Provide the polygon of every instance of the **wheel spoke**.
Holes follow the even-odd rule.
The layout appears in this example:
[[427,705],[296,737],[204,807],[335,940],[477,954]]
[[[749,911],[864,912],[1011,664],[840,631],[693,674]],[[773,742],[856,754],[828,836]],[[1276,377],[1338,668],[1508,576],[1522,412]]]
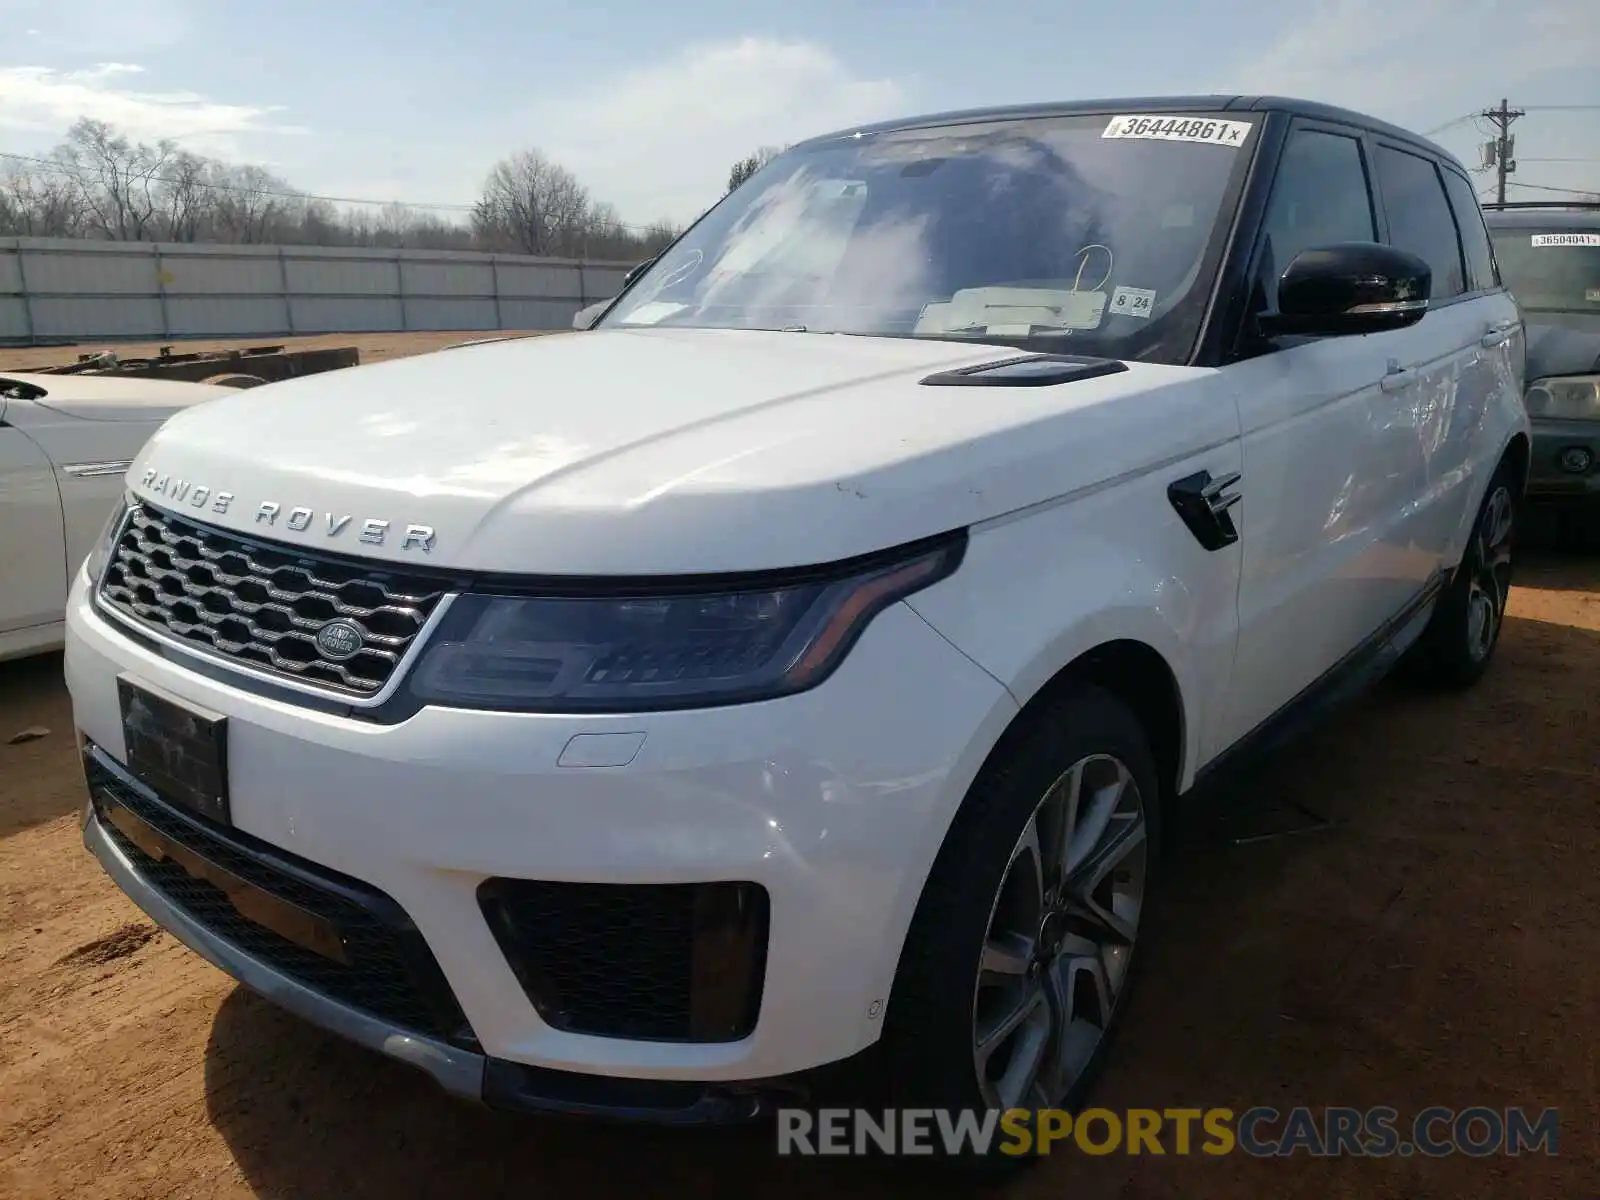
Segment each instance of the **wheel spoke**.
[[[979,1081],[990,1103],[1001,1109],[1016,1107],[1033,1086],[1045,1057],[1052,1030],[1052,1013],[1042,984],[1031,980],[1016,1004],[979,1031],[974,1052],[974,1063]],[[990,1065],[998,1053],[1009,1047],[1009,1052],[1002,1060],[999,1078],[991,1079]]]
[[1099,783],[1090,797],[1073,832],[1066,857],[1064,876],[1068,880],[1080,872],[1084,864],[1102,841],[1120,807],[1131,781],[1131,775],[1121,763],[1114,760],[1106,760],[1112,770],[1111,779]]
[[1144,813],[1119,813],[1109,822],[1099,845],[1094,847],[1067,879],[1067,897],[1084,902],[1106,879],[1108,874],[1122,865],[1130,855],[1144,847]]
[[1002,984],[1026,975],[1034,954],[1035,940],[1013,932],[992,936],[985,944],[980,964],[980,987],[993,984]]
[[[1046,881],[1045,867],[1038,820],[1037,815],[1031,817],[1012,853],[1003,884],[1002,897],[1006,895],[1005,889],[1016,888],[1011,896],[1029,907],[1029,916],[1035,916],[1043,910]],[[1017,878],[1018,871],[1026,871],[1027,877]]]
[[1080,811],[1085,763],[1080,761],[1074,765],[1054,783],[1038,808],[1043,826],[1041,831],[1044,851],[1042,861],[1047,889],[1053,891],[1063,882],[1066,871],[1070,847],[1081,817]]
[[1114,999],[1103,963],[1097,954],[1063,956],[1054,963],[1048,975],[1048,995],[1055,1018],[1055,1038],[1047,1070],[1043,1075],[1055,1092],[1052,1102],[1060,1098],[1084,1069],[1109,1024],[1114,1005]]

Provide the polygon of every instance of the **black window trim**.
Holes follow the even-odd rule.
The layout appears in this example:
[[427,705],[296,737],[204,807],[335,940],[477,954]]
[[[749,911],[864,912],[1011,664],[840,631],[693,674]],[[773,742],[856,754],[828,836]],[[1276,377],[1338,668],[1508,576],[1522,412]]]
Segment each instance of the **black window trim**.
[[[1476,201],[1477,189],[1469,174],[1453,163],[1437,162],[1440,171],[1452,174],[1466,186],[1475,199],[1476,212],[1488,245],[1493,281],[1491,285],[1465,294],[1474,298],[1497,294],[1506,291],[1495,248],[1493,233],[1481,204]],[[1462,245],[1463,261],[1465,266],[1465,239],[1460,227],[1462,217],[1458,212],[1447,185],[1444,192],[1457,225],[1458,239]]]
[[1214,279],[1212,294],[1205,309],[1189,362],[1192,367],[1220,367],[1238,360],[1237,349],[1248,320],[1250,270],[1256,261],[1257,245],[1265,219],[1267,206],[1292,119],[1287,113],[1271,109],[1262,112],[1252,159],[1240,184],[1235,218]]
[[1213,310],[1199,342],[1193,365],[1219,367],[1261,356],[1261,351],[1251,337],[1250,291],[1260,259],[1270,203],[1291,137],[1298,132],[1317,132],[1350,138],[1357,143],[1367,184],[1368,199],[1378,243],[1389,243],[1387,216],[1379,197],[1372,133],[1365,126],[1326,118],[1279,111],[1268,112],[1256,162],[1252,166],[1240,204],[1241,216],[1230,255],[1218,275],[1218,291]]
[[[1382,178],[1377,169],[1377,149],[1387,149],[1420,159],[1431,166],[1451,220],[1451,227],[1454,232],[1464,286],[1468,278],[1465,246],[1455,209],[1441,173],[1445,169],[1451,169],[1451,165],[1435,154],[1425,152],[1414,144],[1409,144],[1388,136],[1368,134],[1373,147],[1372,162],[1372,184],[1385,213],[1385,243],[1393,245],[1388,232],[1387,210],[1388,198],[1384,195]],[[1492,288],[1473,291],[1465,290],[1460,294],[1444,299],[1430,299],[1429,313],[1492,295],[1497,289]]]

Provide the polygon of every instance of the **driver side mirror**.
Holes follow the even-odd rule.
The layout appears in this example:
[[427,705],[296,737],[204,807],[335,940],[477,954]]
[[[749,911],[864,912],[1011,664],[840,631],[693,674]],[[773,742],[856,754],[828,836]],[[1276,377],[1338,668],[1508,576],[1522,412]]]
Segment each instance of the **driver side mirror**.
[[1366,334],[1403,328],[1419,322],[1428,311],[1432,279],[1431,268],[1423,259],[1390,246],[1374,243],[1346,243],[1304,250],[1292,260],[1279,279],[1277,312],[1259,316],[1259,328],[1264,335],[1341,336]]

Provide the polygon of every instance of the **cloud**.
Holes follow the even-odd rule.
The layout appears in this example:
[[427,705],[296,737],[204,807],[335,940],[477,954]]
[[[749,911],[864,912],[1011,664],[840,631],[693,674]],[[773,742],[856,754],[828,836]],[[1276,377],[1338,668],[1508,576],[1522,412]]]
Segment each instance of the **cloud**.
[[37,40],[29,45],[30,56],[42,47],[61,55],[140,54],[182,43],[192,36],[195,26],[192,0],[0,0],[0,28],[13,29],[23,25],[27,36]]
[[1286,31],[1268,46],[1235,65],[1223,90],[1292,95],[1344,105],[1404,124],[1435,118],[1441,121],[1484,105],[1508,89],[1538,82],[1563,69],[1590,67],[1600,56],[1600,20],[1596,20],[1595,0],[1318,0],[1294,11]]
[[688,48],[664,63],[620,73],[585,95],[540,107],[532,116],[535,145],[577,175],[597,198],[615,204],[626,221],[645,222],[661,216],[691,220],[723,193],[731,164],[764,145],[781,145],[833,129],[898,115],[907,109],[907,88],[893,79],[859,79],[830,50],[815,43],[748,37]]
[[236,153],[239,134],[292,131],[272,122],[276,107],[219,103],[196,93],[184,91],[141,90],[130,85],[145,69],[135,63],[105,62],[83,69],[66,71],[40,66],[0,67],[0,130],[58,136],[81,116],[101,120],[136,139],[151,141],[169,137],[194,151],[227,156]]

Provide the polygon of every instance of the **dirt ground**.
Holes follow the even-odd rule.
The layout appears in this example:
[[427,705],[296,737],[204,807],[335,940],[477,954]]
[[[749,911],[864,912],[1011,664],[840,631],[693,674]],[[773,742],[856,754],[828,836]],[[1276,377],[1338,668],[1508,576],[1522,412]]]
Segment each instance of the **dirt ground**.
[[[1171,866],[1167,920],[1094,1103],[1108,1107],[1389,1105],[1407,1117],[1431,1105],[1560,1108],[1559,1156],[1290,1160],[1058,1155],[1007,1187],[1008,1195],[1093,1200],[1349,1198],[1577,1200],[1600,1182],[1600,934],[1600,834],[1600,557],[1545,551],[1522,567],[1495,668],[1478,689],[1441,700],[1386,686],[1223,788],[1235,816],[1190,818]],[[682,1133],[504,1116],[446,1099],[425,1078],[307,1027],[240,988],[150,924],[107,880],[80,843],[76,817],[82,794],[59,655],[0,666],[0,1197],[85,1197],[828,1196],[969,1195],[971,1186],[908,1168],[775,1158],[768,1132]],[[1244,844],[1235,839],[1305,820],[1294,804],[1334,820],[1331,830]],[[49,734],[12,746],[7,739],[33,725]]]

